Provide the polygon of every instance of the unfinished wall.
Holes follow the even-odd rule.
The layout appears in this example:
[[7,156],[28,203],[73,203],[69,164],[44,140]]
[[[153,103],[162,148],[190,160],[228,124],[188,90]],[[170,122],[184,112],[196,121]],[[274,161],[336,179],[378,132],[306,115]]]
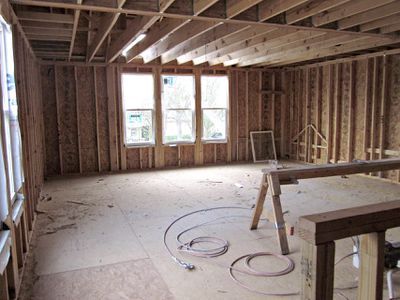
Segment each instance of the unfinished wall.
[[[366,160],[400,156],[400,55],[388,55],[357,59],[334,63],[325,63],[290,69],[285,72],[287,89],[288,107],[286,107],[287,137],[285,144],[287,155],[295,159],[313,163],[333,163],[358,159]],[[396,182],[400,182],[400,171],[390,171],[372,175],[390,179]],[[274,115],[281,115],[277,110]]]
[[[41,66],[41,77],[43,97],[43,107],[47,125],[45,129],[46,159],[46,176],[63,174],[82,173],[172,167],[184,167],[207,164],[226,163],[237,161],[246,161],[252,159],[249,131],[270,128],[269,108],[263,104],[262,85],[260,78],[270,78],[266,73],[264,77],[261,71],[212,69],[204,69],[185,67],[154,67],[118,65],[95,65],[85,66],[81,64],[53,64]],[[198,83],[201,74],[228,74],[230,81],[229,138],[227,143],[200,143],[201,123],[197,124],[197,143],[173,146],[165,146],[161,144],[161,92],[156,93],[156,145],[152,147],[125,147],[123,140],[123,126],[121,116],[121,85],[120,80],[122,72],[151,72],[158,76],[163,73],[194,74]],[[196,91],[196,106],[197,119],[200,119],[200,91]]]

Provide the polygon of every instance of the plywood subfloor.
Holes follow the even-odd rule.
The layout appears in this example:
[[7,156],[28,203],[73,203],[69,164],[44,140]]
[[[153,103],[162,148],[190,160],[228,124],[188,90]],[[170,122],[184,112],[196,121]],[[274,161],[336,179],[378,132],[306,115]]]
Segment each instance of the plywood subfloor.
[[[175,234],[190,225],[214,219],[218,220],[192,232],[186,236],[212,235],[227,239],[231,246],[224,256],[207,260],[185,256],[184,259],[196,265],[195,271],[185,271],[174,263],[163,248],[162,237],[165,228],[172,220],[180,215],[194,210],[219,206],[240,206],[248,209],[254,204],[261,175],[262,164],[208,167],[188,169],[152,171],[111,175],[102,175],[53,179],[46,182],[43,193],[47,196],[40,204],[28,267],[23,281],[21,299],[178,299],[277,299],[254,294],[235,284],[230,278],[226,268],[235,258],[244,254],[262,251],[279,252],[273,225],[263,220],[258,230],[249,232],[250,210],[222,210],[199,214],[182,221],[174,227],[168,239],[170,246],[175,247]],[[400,199],[400,185],[393,184],[360,176],[348,176],[306,180],[301,181],[299,185],[283,186],[282,204],[288,221],[294,224],[299,216],[307,214],[372,203]],[[289,236],[290,256],[296,263],[295,271],[285,276],[274,278],[251,278],[241,275],[237,276],[253,288],[269,292],[297,292],[300,286],[300,260],[299,239]],[[354,286],[357,276],[357,270],[351,266],[351,259],[347,259],[335,267],[335,286],[340,287]],[[283,267],[283,263],[272,258],[259,258],[254,261],[258,269],[278,270]],[[352,251],[352,243],[349,238],[337,242],[337,259]],[[335,292],[335,299],[355,299],[356,289],[346,289]],[[387,239],[400,240],[400,231],[392,230],[387,233]],[[283,299],[299,299],[298,295]],[[400,276],[396,277],[396,285],[400,282]]]

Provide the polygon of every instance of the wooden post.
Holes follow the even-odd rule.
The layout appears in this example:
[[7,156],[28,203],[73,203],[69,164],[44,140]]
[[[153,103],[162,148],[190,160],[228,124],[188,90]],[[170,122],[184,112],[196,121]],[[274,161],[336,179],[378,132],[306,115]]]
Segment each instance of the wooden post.
[[268,189],[268,185],[265,173],[262,177],[261,183],[259,189],[256,203],[255,207],[253,211],[253,215],[251,224],[250,229],[252,230],[257,229],[259,220],[261,216],[263,209],[264,204]]
[[289,136],[288,134],[289,140],[289,157],[292,158],[292,147],[293,149],[292,142],[293,130],[294,110],[294,96],[294,89],[295,85],[293,81],[295,80],[295,75],[294,71],[291,71],[290,74],[290,83],[289,88],[290,92],[289,107]]
[[61,132],[61,120],[59,98],[58,79],[57,77],[58,73],[58,67],[54,65],[54,77],[55,89],[55,93],[57,120],[58,141],[59,149],[59,159],[60,171],[60,175],[63,175],[64,173],[62,149]]
[[156,126],[155,130],[156,134],[155,139],[155,168],[160,168],[164,167],[164,152],[162,142],[162,132],[163,128],[162,121],[162,115],[161,92],[161,69],[157,67],[153,68],[154,80],[154,86],[155,104]]
[[97,76],[96,71],[97,73],[97,69],[94,65],[93,70],[94,90],[95,109],[96,127],[96,141],[97,149],[98,167],[98,171],[101,172],[102,171],[101,164],[101,154],[100,145],[101,147],[100,140],[99,119],[99,105],[98,100],[97,81]]
[[287,130],[287,124],[286,120],[287,116],[287,93],[288,93],[287,89],[286,76],[286,72],[283,71],[281,74],[281,86],[282,90],[284,93],[280,96],[281,98],[281,124],[280,145],[280,156],[281,158],[285,158],[286,154],[286,150]]
[[333,159],[334,163],[337,163],[340,158],[340,139],[341,117],[341,70],[342,72],[341,64],[337,64],[336,66],[335,81],[335,89],[334,116],[334,134],[333,132],[334,140],[333,146],[334,148],[333,155]]
[[110,161],[111,171],[115,171],[118,170],[118,147],[117,142],[118,144],[117,133],[117,122],[115,94],[115,71],[113,66],[109,66],[106,68],[107,80],[108,116],[109,128],[109,137],[110,157]]
[[120,166],[121,170],[126,170],[127,168],[127,162],[125,140],[124,116],[122,115],[124,114],[122,102],[122,95],[121,68],[119,64],[116,69],[117,73],[116,84],[117,89],[116,90],[117,92],[116,101],[118,109],[118,113],[119,117],[118,119],[119,131],[119,138],[120,158]]
[[245,92],[246,90],[245,97],[245,124],[246,136],[245,134],[246,140],[246,148],[245,146],[246,155],[245,153],[246,157],[245,160],[248,161],[249,159],[249,141],[250,143],[249,134],[249,89],[249,71],[246,71],[245,74],[245,79],[246,87]]
[[232,96],[233,87],[232,76],[232,72],[233,71],[229,70],[227,76],[228,76],[229,90],[228,108],[227,123],[227,132],[226,130],[227,138],[227,153],[226,162],[229,163],[232,161],[232,136],[231,132],[232,120],[232,108],[231,110]]
[[310,150],[311,150],[310,143],[311,143],[310,136],[311,132],[309,127],[310,121],[310,104],[311,98],[310,100],[311,95],[310,86],[310,69],[306,67],[305,73],[306,71],[305,82],[305,121],[304,125],[305,131],[305,160],[306,162],[310,162],[310,158],[312,154]]
[[[322,85],[322,76],[321,67],[317,66],[316,71],[316,95],[315,102],[316,100],[315,115],[315,126],[318,132],[322,131],[321,130],[321,105],[322,99],[321,95],[322,95],[321,91]],[[321,153],[320,148],[316,148],[315,155],[315,162],[317,163],[321,156]],[[321,139],[318,134],[315,134],[315,139],[314,141],[315,145],[319,145],[321,143]]]
[[370,60],[366,58],[365,84],[365,88],[364,109],[364,121],[363,142],[363,156],[364,160],[368,160],[369,158],[368,148],[369,146],[369,136],[370,138],[369,129],[370,124],[369,119],[369,115],[371,103],[371,99],[370,86],[371,85],[370,78]]
[[202,113],[201,109],[201,74],[200,70],[196,69],[194,72],[195,78],[195,101],[196,123],[196,131],[195,154],[195,164],[198,165],[203,165],[204,161],[203,145],[201,141],[202,135],[202,121],[201,117]]
[[348,143],[347,161],[350,162],[353,160],[353,155],[354,133],[354,129],[355,107],[355,62],[350,62],[350,83],[349,100],[349,104],[348,131],[348,136],[347,145]]
[[384,257],[385,231],[381,232],[375,232],[363,235],[361,239],[360,252],[360,257],[361,263],[359,272],[360,276],[357,300],[382,300],[383,283]]
[[[388,68],[387,63],[388,65],[388,59],[386,55],[383,58],[382,82],[381,93],[380,115],[379,123],[380,127],[379,140],[379,159],[380,159],[384,158],[384,154],[385,134],[385,120],[387,116],[386,115],[386,104],[388,77]],[[379,171],[379,177],[383,178],[383,172]]]
[[[369,154],[371,160],[375,159],[376,141],[376,129],[377,101],[378,85],[379,81],[378,74],[378,58],[374,56],[373,73],[372,95],[371,120],[370,141],[370,145],[371,151]],[[370,173],[371,176],[375,173]]]
[[[301,70],[298,70],[296,76],[296,85],[295,91],[297,91],[296,99],[297,105],[297,130],[296,134],[300,132],[301,130],[301,112],[302,114],[301,104],[302,98],[300,78],[301,78]],[[300,160],[300,135],[297,139],[296,150],[296,160]]]
[[282,254],[284,255],[289,253],[289,249],[286,232],[286,228],[281,205],[280,196],[281,192],[279,178],[278,176],[268,175],[267,176],[268,183],[271,188],[272,200],[272,206],[275,219],[274,220],[275,224],[275,228],[277,231],[278,238]]
[[327,139],[327,152],[326,163],[330,163],[330,161],[332,154],[332,122],[333,116],[332,112],[333,112],[332,108],[333,98],[333,89],[334,71],[333,66],[331,63],[328,67],[328,75],[327,96],[327,121],[326,125]]
[[0,274],[0,299],[7,300],[11,299],[9,297],[8,287],[7,270],[6,268],[4,272],[1,276]]
[[77,128],[77,133],[78,151],[79,171],[82,175],[83,170],[82,163],[82,151],[81,142],[80,123],[80,116],[79,114],[80,110],[79,106],[80,102],[78,95],[78,83],[77,72],[77,68],[78,67],[74,66],[74,76],[75,94],[76,108]]
[[330,242],[319,245],[315,245],[303,240],[301,248],[302,255],[301,264],[301,274],[302,278],[301,291],[301,299],[314,300],[318,300],[322,299],[327,300],[333,300],[334,272],[335,242]]

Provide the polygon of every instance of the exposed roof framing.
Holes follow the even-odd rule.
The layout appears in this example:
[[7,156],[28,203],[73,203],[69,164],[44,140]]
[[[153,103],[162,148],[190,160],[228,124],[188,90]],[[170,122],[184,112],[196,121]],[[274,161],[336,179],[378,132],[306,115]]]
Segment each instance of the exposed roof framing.
[[[363,51],[376,51],[397,48],[400,43],[400,0],[146,0],[68,0],[10,0],[20,23],[37,57],[46,60],[73,61],[97,61],[106,62],[121,61],[147,64],[153,63],[202,64],[245,67],[250,66],[273,67],[296,64],[306,61],[318,62],[318,60],[335,59],[358,54]],[[122,53],[133,41],[137,41],[123,57]],[[144,37],[140,42],[136,39],[144,33]]]

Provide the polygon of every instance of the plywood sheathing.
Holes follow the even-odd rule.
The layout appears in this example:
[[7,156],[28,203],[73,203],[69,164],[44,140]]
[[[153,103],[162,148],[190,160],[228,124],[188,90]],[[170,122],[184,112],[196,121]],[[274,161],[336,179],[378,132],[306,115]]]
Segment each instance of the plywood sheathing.
[[[326,64],[322,66],[316,65],[286,70],[286,84],[293,87],[289,90],[289,98],[293,101],[287,121],[291,124],[290,138],[285,142],[287,147],[291,146],[290,156],[295,159],[306,161],[306,148],[300,144],[298,154],[296,145],[289,145],[289,141],[304,127],[306,115],[309,117],[309,122],[315,125],[320,124],[319,131],[329,142],[328,149],[320,149],[320,154],[316,155],[315,149],[311,151],[310,158],[312,163],[335,162],[342,162],[357,159],[373,159],[400,156],[400,127],[399,116],[400,106],[399,55],[389,55],[337,63]],[[309,70],[310,74],[310,93],[309,112],[305,111],[306,98],[305,89],[307,85],[305,73]],[[398,182],[399,171],[388,171],[375,174]],[[320,100],[317,96],[317,83],[320,79]],[[310,148],[316,145],[317,140],[315,138]],[[380,154],[382,148],[384,153]]]
[[[51,115],[52,128],[46,131],[45,140],[49,147],[46,151],[50,154],[46,159],[47,176],[64,174],[102,172],[122,170],[135,170],[168,167],[183,167],[206,164],[222,164],[232,161],[247,161],[252,159],[251,155],[249,134],[250,130],[271,129],[271,96],[260,93],[261,89],[270,89],[268,78],[274,73],[255,70],[226,70],[156,67],[132,67],[125,65],[96,66],[92,65],[72,64],[68,66],[62,65],[43,65],[41,72],[43,83],[53,78],[55,84],[47,83],[43,84],[43,108],[46,114]],[[228,74],[231,78],[229,115],[229,139],[227,143],[202,143],[173,146],[162,145],[161,126],[161,114],[158,115],[156,146],[151,147],[129,148],[124,145],[121,98],[121,86],[120,77],[122,72],[140,72],[157,74],[166,73],[177,73],[194,74],[197,79],[202,74]],[[160,102],[161,98],[159,84],[156,79],[156,113],[161,110]],[[281,88],[281,76],[279,73],[274,80],[277,89]],[[276,111],[280,113],[280,96],[276,96]],[[280,136],[280,124],[276,124],[278,139]],[[196,96],[199,110],[201,98]],[[199,128],[198,137],[201,133],[201,123],[198,123]],[[276,117],[276,123],[280,123],[280,117]],[[198,117],[202,114],[198,111]]]

